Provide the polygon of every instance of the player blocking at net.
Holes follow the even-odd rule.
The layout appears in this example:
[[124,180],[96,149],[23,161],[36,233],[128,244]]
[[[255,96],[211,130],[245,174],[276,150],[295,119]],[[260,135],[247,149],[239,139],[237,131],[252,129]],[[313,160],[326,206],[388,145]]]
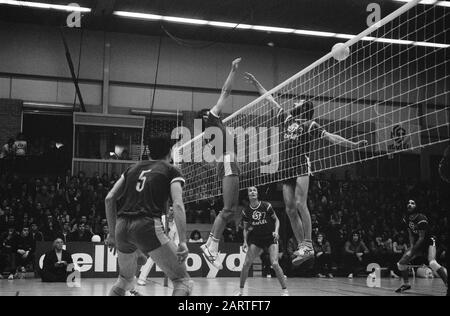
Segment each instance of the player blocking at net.
[[292,263],[297,266],[315,257],[312,241],[312,227],[311,216],[307,204],[310,179],[312,173],[310,159],[310,147],[313,140],[321,138],[342,146],[356,149],[365,146],[369,143],[365,140],[355,142],[345,139],[339,135],[328,132],[314,121],[314,105],[311,101],[303,100],[299,102],[295,102],[293,108],[288,112],[276,101],[252,74],[246,72],[245,79],[254,86],[261,96],[266,94],[266,99],[279,110],[276,122],[281,131],[280,148],[280,166],[279,173],[283,183],[283,196],[287,214],[290,220],[294,235],[298,243],[298,249]]
[[268,250],[269,252],[271,265],[280,283],[282,290],[281,296],[289,296],[286,283],[286,279],[278,260],[279,254],[279,234],[280,222],[270,203],[259,200],[258,188],[251,186],[248,190],[249,205],[243,210],[244,234],[244,241],[243,250],[247,253],[240,277],[240,290],[237,296],[243,296],[245,285],[249,271],[255,259],[261,255],[264,250]]
[[[149,257],[157,264],[173,283],[173,296],[187,296],[191,294],[194,285],[187,272],[185,262],[188,255],[188,249],[186,243],[186,217],[182,194],[185,181],[179,170],[170,163],[172,155],[172,145],[169,137],[160,136],[151,139],[149,145],[150,156],[152,160],[139,162],[126,170],[108,194],[105,201],[107,219],[110,233],[106,243],[111,250],[118,253],[119,273],[118,279],[110,291],[109,296],[123,296],[129,291],[135,291],[135,276],[138,266],[138,259],[142,258],[142,253]],[[174,220],[179,232],[179,243],[178,248],[164,233],[161,218],[166,209],[169,197],[173,200]],[[123,206],[117,211],[116,204],[119,199],[123,199]]]
[[202,245],[201,249],[206,259],[216,268],[220,270],[224,268],[218,259],[219,255],[219,242],[226,226],[229,221],[231,221],[234,215],[237,210],[239,198],[239,184],[240,168],[237,159],[237,150],[236,141],[233,135],[228,131],[221,118],[227,100],[231,94],[232,86],[240,63],[242,59],[238,58],[233,61],[231,70],[222,89],[222,91],[217,104],[209,110],[202,110],[200,116],[203,120],[205,128],[217,128],[221,131],[223,140],[222,151],[214,150],[214,155],[217,162],[217,177],[222,181],[223,191],[223,201],[224,205],[223,209],[216,218],[209,237],[206,244]]

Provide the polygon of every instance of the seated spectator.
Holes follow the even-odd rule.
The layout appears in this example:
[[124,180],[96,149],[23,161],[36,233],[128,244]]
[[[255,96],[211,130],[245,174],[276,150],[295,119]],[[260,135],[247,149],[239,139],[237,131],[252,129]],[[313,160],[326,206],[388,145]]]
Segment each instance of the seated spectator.
[[343,259],[344,263],[344,270],[346,270],[348,274],[348,278],[357,277],[359,270],[365,265],[366,261],[366,256],[370,253],[369,250],[365,244],[361,239],[359,233],[355,232],[352,236],[352,240],[346,242],[345,246]]
[[30,235],[33,241],[33,244],[36,244],[36,242],[40,242],[44,241],[44,237],[42,233],[39,230],[37,223],[33,223],[31,226],[31,231]]
[[11,138],[11,139],[8,140],[7,144],[3,145],[1,149],[0,150],[0,159],[12,159],[14,156],[14,146],[15,140]]
[[60,233],[58,238],[62,239],[64,243],[65,244],[66,244],[73,241],[73,237],[71,229],[69,223],[64,223],[63,225],[63,229],[61,233]]
[[92,236],[92,234],[88,231],[86,231],[86,227],[85,224],[79,224],[75,229],[73,233],[72,234],[72,241],[75,242],[91,242]]
[[42,282],[66,282],[69,275],[73,269],[70,269],[73,262],[71,255],[67,251],[63,250],[64,242],[60,239],[56,239],[53,245],[53,249],[45,254],[42,272],[41,271]]
[[30,235],[30,231],[28,227],[23,227],[21,234],[18,238],[16,250],[17,256],[17,266],[18,271],[24,273],[28,271],[33,271],[33,267],[34,253],[35,246],[33,240]]
[[331,257],[331,247],[329,242],[327,241],[322,233],[318,233],[318,234],[315,240],[313,240],[313,244],[315,253],[315,268],[316,276],[322,278],[326,277],[333,278],[331,271],[332,264]]
[[108,225],[104,225],[103,228],[101,235],[100,233],[101,240],[102,242],[106,241],[109,234],[109,227]]
[[193,230],[190,236],[189,243],[204,243],[203,238],[202,240],[201,233],[197,230]]

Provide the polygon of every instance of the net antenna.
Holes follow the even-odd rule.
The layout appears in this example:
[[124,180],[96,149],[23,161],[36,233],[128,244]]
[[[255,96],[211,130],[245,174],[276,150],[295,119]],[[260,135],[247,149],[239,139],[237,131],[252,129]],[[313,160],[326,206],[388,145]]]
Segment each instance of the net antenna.
[[[367,29],[337,47],[350,51],[337,59],[331,47],[329,53],[225,119],[224,123],[236,136],[241,172],[240,187],[260,186],[283,181],[291,177],[288,168],[278,160],[286,155],[279,148],[282,130],[276,119],[277,111],[267,98],[270,94],[279,105],[288,111],[300,100],[309,100],[314,104],[315,110],[314,120],[324,129],[353,141],[366,140],[369,145],[356,149],[348,148],[320,139],[310,140],[308,154],[312,169],[316,173],[392,155],[403,152],[419,153],[424,147],[449,141],[450,67],[450,47],[449,40],[450,8],[437,5],[419,5],[420,0],[412,0]],[[216,175],[216,168],[204,168],[207,164],[203,158],[203,133],[178,147],[179,163],[186,179],[185,200],[191,202],[221,195],[221,181]],[[337,43],[350,37],[342,34],[335,34]],[[300,163],[300,159],[289,166],[294,169]],[[295,157],[288,157],[290,161],[295,161]]]

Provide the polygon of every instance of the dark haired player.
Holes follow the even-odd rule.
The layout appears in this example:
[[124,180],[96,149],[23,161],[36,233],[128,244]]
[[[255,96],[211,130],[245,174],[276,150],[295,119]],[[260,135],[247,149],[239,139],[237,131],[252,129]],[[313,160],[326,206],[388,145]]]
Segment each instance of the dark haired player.
[[240,280],[240,291],[237,296],[243,296],[245,285],[249,271],[255,259],[266,249],[269,251],[271,264],[274,270],[282,288],[282,296],[289,296],[287,289],[285,276],[281,267],[278,261],[279,251],[279,247],[278,243],[280,222],[270,203],[266,202],[260,201],[258,197],[258,189],[255,187],[248,188],[249,206],[243,210],[244,234],[244,242],[243,249],[247,254],[241,273]]
[[[288,113],[277,103],[272,95],[267,95],[266,99],[279,110],[278,115],[278,124],[282,130],[281,134],[280,155],[281,169],[283,180],[283,194],[286,207],[286,211],[291,223],[294,234],[298,242],[298,249],[295,253],[295,257],[292,263],[297,266],[315,257],[312,242],[312,226],[310,213],[307,205],[309,186],[309,179],[312,174],[309,156],[310,152],[310,143],[315,139],[323,138],[332,143],[351,148],[358,148],[366,146],[368,142],[364,140],[357,142],[353,142],[335,134],[330,133],[323,129],[318,123],[313,120],[314,114],[314,104],[310,101],[302,101],[294,104],[294,108]],[[253,84],[259,93],[263,95],[267,94],[267,90],[262,86],[252,74],[246,73],[245,78],[249,83]]]
[[[170,139],[165,137],[157,137],[150,140],[149,149],[152,160],[140,162],[126,170],[106,197],[106,212],[110,234],[107,240],[107,244],[114,252],[118,251],[119,278],[110,291],[110,296],[124,296],[127,291],[134,291],[135,276],[138,264],[138,259],[142,258],[142,253],[151,258],[164,272],[173,283],[173,296],[188,296],[192,293],[193,284],[186,270],[185,261],[188,255],[188,249],[186,243],[186,221],[185,210],[182,196],[184,180],[179,170],[170,164],[172,151]],[[178,248],[164,233],[161,218],[166,209],[169,198],[173,200],[174,219],[180,234],[180,242]],[[116,207],[116,201],[123,198],[123,205],[117,213]]]
[[218,178],[222,181],[223,187],[223,198],[224,208],[216,218],[209,237],[206,243],[201,248],[206,259],[215,267],[220,270],[223,268],[218,260],[219,252],[219,242],[223,233],[227,223],[232,219],[237,209],[239,194],[239,183],[240,169],[237,159],[235,139],[227,130],[221,118],[226,102],[230,95],[236,72],[242,59],[240,57],[232,62],[232,67],[229,75],[222,89],[222,92],[216,105],[210,110],[204,110],[200,112],[201,117],[204,121],[205,128],[217,128],[221,131],[223,139],[222,146],[222,150],[215,149],[214,154],[217,162]]
[[398,289],[397,288],[396,293],[402,293],[411,289],[411,286],[409,282],[409,275],[408,266],[412,260],[418,257],[423,257],[428,258],[429,266],[433,271],[439,275],[447,287],[448,286],[447,273],[445,269],[436,262],[436,243],[435,238],[430,235],[428,219],[424,214],[418,211],[414,200],[409,200],[407,206],[408,215],[404,220],[408,227],[409,238],[411,247],[397,264],[398,268],[401,273],[403,281],[403,285]]

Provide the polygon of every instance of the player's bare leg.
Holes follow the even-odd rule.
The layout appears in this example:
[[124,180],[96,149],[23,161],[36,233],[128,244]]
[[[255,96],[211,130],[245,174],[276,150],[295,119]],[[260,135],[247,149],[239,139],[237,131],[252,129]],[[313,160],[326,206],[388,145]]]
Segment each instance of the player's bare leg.
[[279,252],[279,246],[276,244],[272,244],[269,248],[270,257],[270,261],[272,266],[272,268],[275,272],[278,280],[280,283],[282,290],[282,296],[289,296],[289,294],[287,290],[286,279],[284,275],[284,273],[280,265],[279,264],[279,258],[278,260]]
[[397,265],[399,270],[400,271],[403,282],[402,286],[398,289],[397,288],[396,293],[402,293],[411,289],[411,286],[409,282],[409,273],[408,266],[412,258],[413,258],[411,250],[408,250],[406,253],[398,263]]
[[244,264],[241,271],[240,278],[240,290],[237,296],[243,296],[244,294],[245,285],[248,278],[248,274],[251,267],[254,261],[257,257],[261,255],[262,251],[262,249],[261,249],[256,246],[252,244],[251,244],[247,252]]
[[289,218],[292,227],[293,233],[299,245],[304,242],[304,232],[300,214],[297,208],[295,200],[295,186],[287,184],[283,184],[283,193],[284,201],[286,209],[286,212]]
[[185,262],[180,263],[177,256],[177,248],[174,243],[170,241],[157,249],[149,253],[149,255],[153,260],[161,269],[173,283],[173,296],[189,296],[192,294],[194,282],[190,278],[189,274],[187,272]]
[[126,296],[127,291],[131,291],[135,289],[135,276],[137,269],[138,253],[137,251],[129,254],[118,252],[119,275],[118,279],[109,292],[109,296]]
[[433,244],[429,247],[428,254],[429,267],[433,270],[433,272],[437,273],[447,287],[448,287],[448,277],[446,269],[439,264],[436,260],[436,249],[435,240],[436,239],[432,238],[433,242]]
[[307,201],[309,188],[309,176],[297,178],[297,182],[295,192],[296,205],[301,217],[301,219],[303,226],[304,235],[304,239],[303,243],[299,245],[298,252],[296,253],[297,257],[293,261],[293,265],[300,265],[314,257],[314,251],[312,243],[312,225],[311,216],[307,205]]
[[219,253],[219,243],[228,222],[230,222],[233,218],[238,205],[239,195],[239,176],[228,176],[223,178],[223,192],[224,208],[216,218],[213,225],[213,229],[207,243],[201,247],[206,259],[220,271],[223,267],[217,260]]

